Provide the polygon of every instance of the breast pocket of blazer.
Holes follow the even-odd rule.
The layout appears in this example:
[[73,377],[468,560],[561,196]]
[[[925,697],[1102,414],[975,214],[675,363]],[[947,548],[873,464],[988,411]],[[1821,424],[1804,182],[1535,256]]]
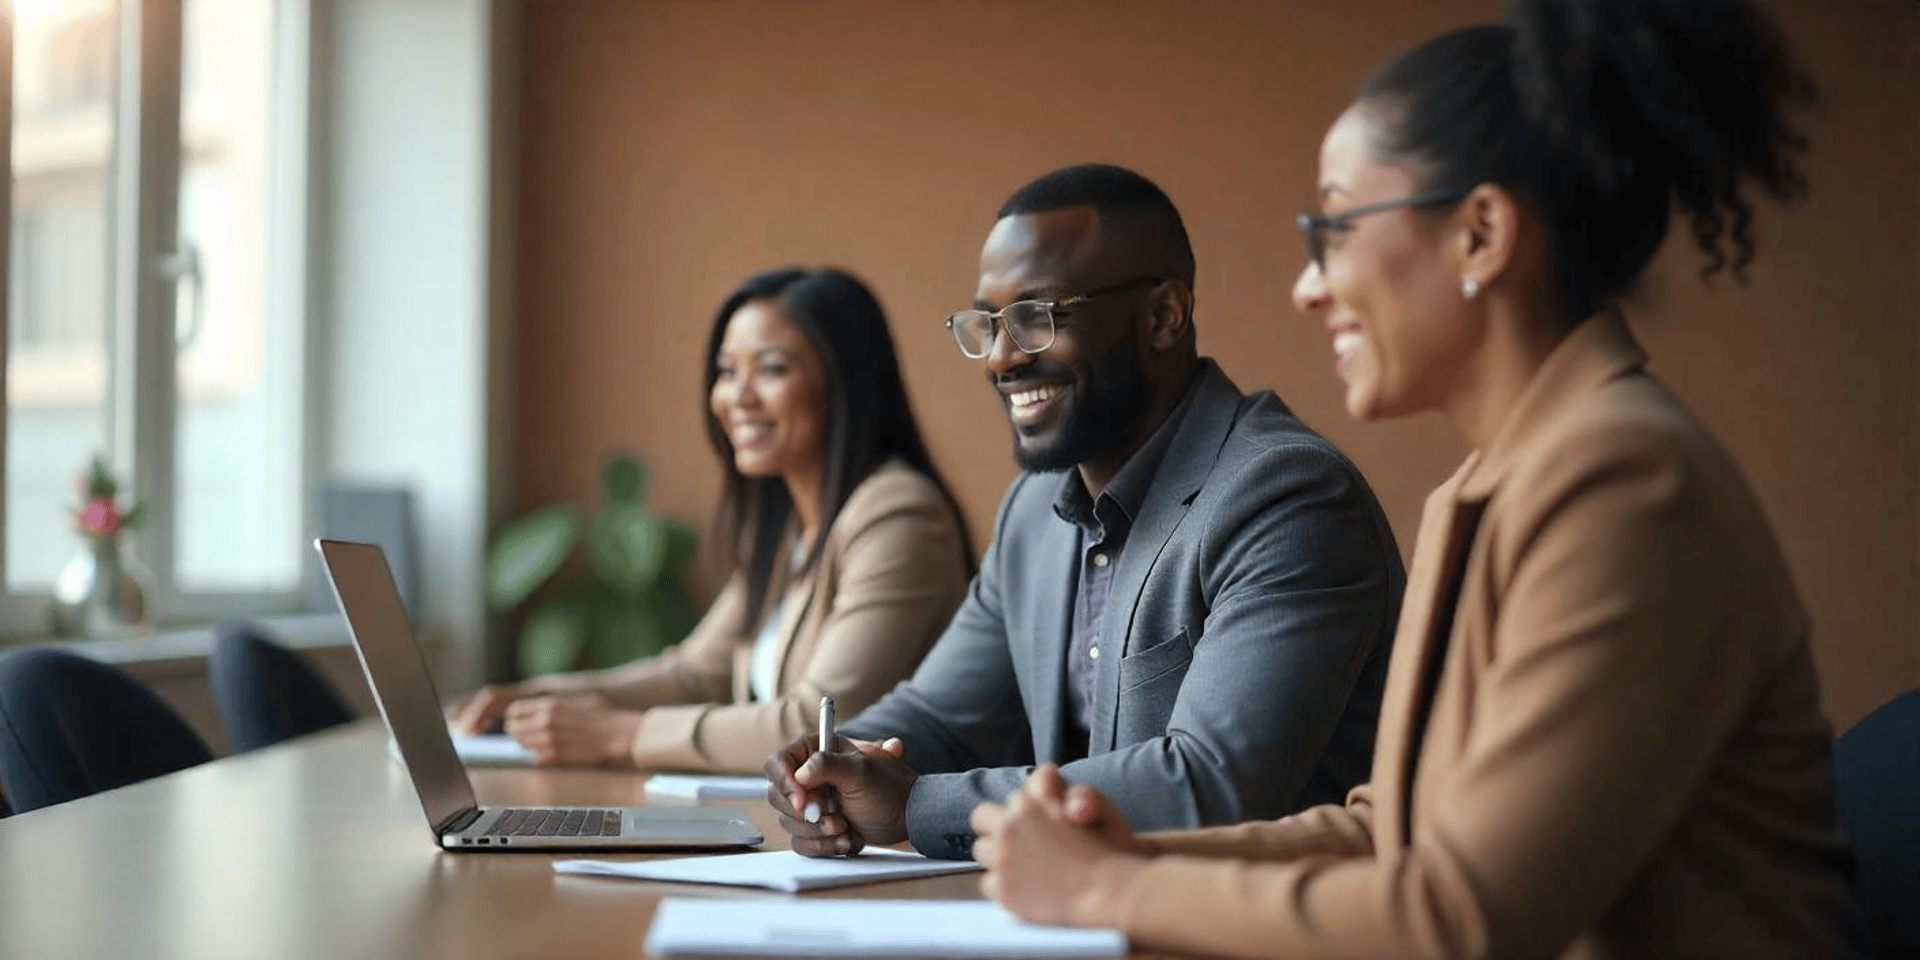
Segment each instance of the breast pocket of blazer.
[[1183,629],[1176,635],[1158,644],[1123,657],[1119,664],[1119,692],[1135,697],[1150,688],[1176,692],[1191,662],[1193,652],[1187,631]]

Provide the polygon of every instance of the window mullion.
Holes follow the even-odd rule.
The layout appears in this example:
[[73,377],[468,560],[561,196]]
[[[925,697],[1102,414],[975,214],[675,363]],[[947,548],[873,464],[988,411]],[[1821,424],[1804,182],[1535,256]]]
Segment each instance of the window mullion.
[[117,142],[121,145],[114,171],[112,453],[116,463],[131,464],[133,487],[150,505],[145,527],[137,537],[138,552],[154,573],[163,596],[174,594],[175,285],[157,264],[177,246],[182,15],[181,0],[126,0],[122,5],[122,51]]
[[[5,551],[7,451],[8,411],[7,354],[10,337],[7,305],[10,301],[11,263],[13,93],[14,59],[14,21],[12,16],[0,17],[0,158],[6,161],[6,175],[0,178],[0,228],[0,266],[0,598],[10,602],[0,605],[17,612],[22,605],[9,594]],[[0,613],[0,638],[25,630],[26,624],[13,622],[5,613]]]

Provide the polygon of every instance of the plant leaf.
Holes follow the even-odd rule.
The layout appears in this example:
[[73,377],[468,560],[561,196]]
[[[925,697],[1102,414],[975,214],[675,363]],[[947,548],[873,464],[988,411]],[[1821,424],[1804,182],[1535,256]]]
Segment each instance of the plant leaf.
[[594,630],[586,657],[586,667],[591,668],[605,668],[617,666],[660,653],[668,644],[650,604],[643,601],[622,600],[608,603],[596,611]]
[[685,570],[693,561],[697,553],[700,539],[699,535],[695,529],[683,522],[669,518],[662,518],[667,528],[667,547],[663,571],[670,575]]
[[486,584],[489,601],[496,611],[505,611],[521,603],[560,569],[577,540],[582,520],[578,511],[567,505],[555,505],[538,510],[501,527],[488,554]]
[[575,596],[551,600],[540,606],[529,615],[519,639],[517,658],[522,678],[575,670],[588,643],[591,620],[591,605]]
[[634,599],[644,595],[659,578],[667,563],[669,534],[667,524],[637,503],[623,503],[610,506],[595,516],[589,527],[587,536],[589,557],[596,573],[603,581],[627,598]]
[[95,456],[92,460],[89,473],[88,492],[88,499],[103,497],[112,498],[117,494],[117,487],[100,456]]
[[645,468],[634,457],[622,454],[614,456],[603,470],[602,480],[605,499],[610,504],[637,503],[642,499],[646,476]]
[[663,639],[663,647],[678,643],[690,634],[701,618],[703,612],[693,603],[678,575],[663,575],[656,583],[649,596],[650,603],[660,627]]

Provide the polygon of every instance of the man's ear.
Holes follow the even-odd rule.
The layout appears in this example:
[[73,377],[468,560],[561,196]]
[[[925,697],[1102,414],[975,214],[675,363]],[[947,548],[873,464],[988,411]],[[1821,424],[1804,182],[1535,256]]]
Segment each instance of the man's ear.
[[1181,280],[1165,280],[1152,290],[1149,305],[1148,338],[1150,347],[1156,351],[1165,351],[1183,342],[1190,330],[1194,298],[1192,288]]

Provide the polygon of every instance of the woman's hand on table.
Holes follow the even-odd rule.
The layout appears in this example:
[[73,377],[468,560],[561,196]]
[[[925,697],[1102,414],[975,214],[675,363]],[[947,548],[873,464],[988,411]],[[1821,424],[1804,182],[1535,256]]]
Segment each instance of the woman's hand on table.
[[613,709],[599,693],[565,693],[522,696],[505,707],[506,732],[530,752],[535,765],[591,766],[629,763],[637,730],[644,715],[643,711]]

